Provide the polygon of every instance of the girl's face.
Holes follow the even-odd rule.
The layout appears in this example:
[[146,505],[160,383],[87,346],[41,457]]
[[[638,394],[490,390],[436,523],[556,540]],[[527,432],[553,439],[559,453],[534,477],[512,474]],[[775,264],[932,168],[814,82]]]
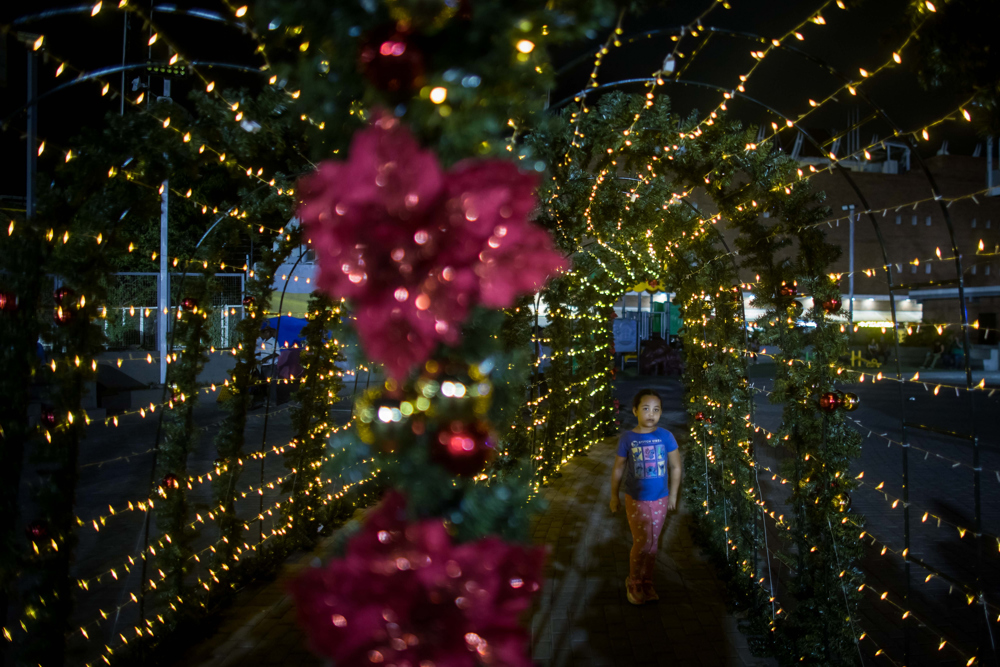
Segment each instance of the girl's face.
[[633,409],[633,413],[637,417],[640,427],[645,428],[652,428],[656,427],[660,419],[661,413],[661,402],[656,396],[644,396],[637,407]]

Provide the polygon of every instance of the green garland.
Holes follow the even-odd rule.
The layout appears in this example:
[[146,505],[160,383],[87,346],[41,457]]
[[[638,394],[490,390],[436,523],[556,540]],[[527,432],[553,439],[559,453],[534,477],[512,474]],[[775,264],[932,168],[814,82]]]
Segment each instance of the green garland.
[[[45,384],[41,421],[33,428],[27,421],[27,411],[11,414],[5,428],[15,435],[27,435],[33,463],[38,467],[40,478],[34,494],[35,516],[21,516],[28,527],[27,549],[20,547],[14,573],[21,581],[19,601],[22,615],[7,627],[19,627],[25,632],[14,635],[16,664],[61,664],[66,660],[68,619],[77,586],[70,573],[77,541],[75,508],[79,446],[90,418],[81,405],[96,376],[96,356],[102,350],[105,289],[104,275],[109,269],[108,248],[116,243],[118,228],[106,222],[115,205],[94,193],[101,176],[93,174],[93,163],[83,159],[57,174],[34,220],[27,222],[21,247],[29,252],[19,260],[8,257],[12,265],[35,260],[19,267],[23,272],[16,282],[28,291],[20,296],[19,314],[25,324],[24,343],[21,354],[35,348],[39,330],[53,351],[43,366],[29,351],[30,367],[23,365],[29,359],[13,357],[14,373],[31,367],[31,376]],[[57,277],[62,286],[54,294],[46,274]]]
[[[8,398],[0,402],[0,597],[1,623],[5,629],[20,619],[8,618],[8,607],[17,594],[17,584],[28,546],[21,538],[18,524],[20,505],[19,498],[20,484],[26,451],[37,437],[34,429],[27,419],[30,394],[26,389],[33,383],[39,368],[39,361],[34,353],[42,325],[36,314],[45,278],[36,268],[42,264],[45,243],[39,230],[30,229],[0,246],[0,264],[10,270],[0,274],[0,288],[8,299],[17,299],[16,311],[8,304],[6,312],[0,313],[0,338],[8,343],[0,349],[0,394]],[[5,655],[10,644],[5,639],[0,642],[0,660]],[[25,227],[24,219],[14,223],[19,227]],[[32,519],[22,519],[26,524]]]
[[194,422],[194,409],[200,396],[198,377],[207,362],[210,339],[207,321],[213,312],[210,306],[213,287],[210,273],[184,279],[181,306],[178,310],[173,334],[176,346],[182,347],[181,353],[173,353],[169,368],[167,393],[171,409],[164,413],[162,441],[156,454],[154,485],[161,498],[155,501],[156,526],[161,537],[161,548],[157,551],[155,565],[169,576],[156,589],[165,605],[176,598],[183,598],[186,591],[185,574],[190,569],[192,554],[191,544],[196,534],[189,526],[190,510],[187,494],[189,487],[188,458],[196,443],[198,434]]
[[319,473],[326,453],[327,433],[332,429],[330,407],[339,400],[338,395],[343,385],[335,364],[341,358],[338,344],[331,340],[330,332],[340,321],[340,307],[328,297],[317,292],[309,300],[309,321],[302,332],[305,341],[300,360],[306,374],[295,395],[297,405],[292,412],[292,421],[295,437],[285,456],[285,466],[292,474],[282,483],[282,490],[290,493],[289,499],[282,507],[282,515],[292,543],[308,545],[320,529],[319,525],[328,523],[327,517],[340,513],[342,505],[325,496],[327,484]]
[[[248,411],[253,400],[253,391],[270,391],[269,378],[259,377],[255,380],[252,373],[255,363],[256,345],[262,325],[257,317],[269,311],[272,295],[271,287],[276,270],[290,255],[301,240],[301,233],[297,230],[274,243],[276,247],[264,246],[249,278],[245,281],[246,315],[237,325],[236,362],[221,398],[225,416],[215,440],[216,452],[216,477],[213,481],[213,498],[220,511],[217,520],[220,537],[213,560],[215,572],[225,572],[230,569],[237,547],[242,541],[241,535],[243,526],[235,511],[238,482],[251,455],[246,450],[245,431]],[[278,217],[287,206],[273,204],[258,213],[270,218]]]
[[[685,387],[690,415],[701,417],[692,424],[685,485],[688,501],[704,510],[699,521],[705,541],[728,576],[737,606],[747,610],[746,629],[757,649],[775,654],[785,663],[825,665],[854,664],[858,587],[862,579],[856,567],[858,518],[845,516],[843,499],[853,486],[846,474],[859,442],[840,414],[822,414],[816,400],[838,380],[831,363],[844,349],[845,335],[818,305],[839,292],[825,275],[837,252],[813,224],[824,216],[814,193],[798,182],[795,163],[764,145],[750,149],[754,134],[722,119],[693,133],[693,122],[674,118],[662,97],[648,110],[643,98],[611,94],[541,128],[527,144],[555,167],[554,178],[543,186],[544,220],[568,250],[578,250],[573,279],[575,322],[587,322],[580,315],[615,300],[628,286],[654,278],[673,286],[684,322]],[[762,514],[759,464],[753,451],[762,444],[752,425],[753,397],[747,377],[747,343],[741,318],[742,302],[731,289],[739,283],[738,269],[760,275],[756,302],[770,306],[762,343],[780,346],[773,400],[784,402],[783,426],[768,443],[788,446],[795,464],[781,472],[793,485],[789,526],[793,544],[772,541],[769,547],[781,559],[794,552],[792,595],[785,608],[771,607],[769,593],[762,588],[764,529],[774,521]],[[734,255],[720,245],[718,232],[700,219],[699,211],[673,195],[703,187],[730,225],[740,232]],[[794,326],[798,312],[781,287],[794,286],[816,298],[816,308],[806,315],[818,325],[808,336]],[[587,333],[559,322],[556,316],[552,346],[571,351]],[[569,372],[557,367],[549,387],[555,395],[572,390]],[[550,307],[562,312],[568,300],[555,288],[549,288]],[[815,346],[817,364],[800,364],[806,343]],[[587,270],[580,254],[589,255],[603,273]],[[797,253],[785,261],[781,257],[793,243]],[[557,404],[549,418],[566,419]],[[767,225],[759,218],[762,211],[772,212]]]

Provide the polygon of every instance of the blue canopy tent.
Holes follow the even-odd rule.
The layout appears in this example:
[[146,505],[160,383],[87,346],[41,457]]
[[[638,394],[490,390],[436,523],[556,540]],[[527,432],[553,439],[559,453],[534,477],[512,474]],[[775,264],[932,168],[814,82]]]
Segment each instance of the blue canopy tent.
[[302,344],[304,341],[301,334],[302,330],[309,321],[305,319],[283,315],[266,319],[261,325],[261,329],[268,327],[277,330],[277,348],[291,348],[296,343]]

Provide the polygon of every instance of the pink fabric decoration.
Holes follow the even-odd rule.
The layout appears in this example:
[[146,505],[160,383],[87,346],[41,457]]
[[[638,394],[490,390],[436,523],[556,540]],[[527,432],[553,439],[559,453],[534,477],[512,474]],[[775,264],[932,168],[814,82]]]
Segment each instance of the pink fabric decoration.
[[511,306],[518,295],[538,291],[550,276],[568,265],[554,248],[548,233],[528,220],[535,206],[536,177],[519,172],[514,164],[499,160],[466,160],[444,173],[432,151],[422,150],[410,132],[391,116],[383,115],[370,127],[355,134],[348,161],[327,161],[300,182],[301,204],[298,213],[320,264],[317,286],[334,297],[351,299],[362,344],[372,360],[384,364],[389,375],[401,379],[429,357],[439,343],[454,345],[460,340],[462,324],[475,304],[498,309]]
[[293,580],[290,589],[298,608],[299,621],[313,651],[341,665],[384,663],[399,666],[470,667],[483,664],[529,667],[533,663],[526,652],[527,632],[518,624],[518,616],[529,607],[531,596],[539,590],[544,557],[544,549],[507,543],[495,537],[454,545],[440,518],[408,523],[403,495],[391,491],[348,545],[346,556],[319,568],[310,568]]

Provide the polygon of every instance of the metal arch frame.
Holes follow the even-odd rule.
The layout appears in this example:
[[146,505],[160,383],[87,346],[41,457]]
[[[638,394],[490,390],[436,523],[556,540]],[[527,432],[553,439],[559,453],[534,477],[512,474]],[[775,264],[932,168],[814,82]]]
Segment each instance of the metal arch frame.
[[[248,27],[246,23],[239,21],[234,21],[219,13],[201,9],[184,9],[171,4],[165,5],[155,5],[151,7],[151,13],[159,12],[193,17],[239,27],[242,31],[247,31]],[[68,15],[83,14],[90,14],[93,10],[93,5],[82,5],[80,6],[54,9],[19,17],[12,22],[11,26],[24,26],[35,22]]]
[[[167,65],[166,61],[158,61],[154,63],[139,63],[127,65],[119,65],[101,68],[82,74],[41,94],[30,100],[6,116],[0,123],[0,128],[5,129],[16,117],[29,108],[37,105],[48,97],[78,84],[90,81],[113,74],[139,69],[144,69],[150,65],[162,64]],[[192,61],[188,64],[193,67],[222,68],[262,75],[263,73],[259,69],[239,64],[210,61]],[[123,91],[117,94],[125,95]]]
[[[963,345],[967,392],[970,404],[973,451],[974,486],[974,506],[977,537],[977,557],[976,582],[981,605],[986,603],[981,584],[982,550],[981,538],[977,535],[981,532],[981,469],[979,459],[979,440],[975,422],[975,399],[972,393],[970,347],[967,306],[965,301],[962,263],[954,232],[954,227],[935,180],[912,142],[911,146],[917,154],[917,162],[927,179],[933,194],[938,201],[944,215],[955,258],[964,338]],[[905,416],[905,390],[901,369],[898,337],[894,334],[893,339],[896,362],[896,373],[899,381],[900,420],[902,451],[905,549],[909,550],[910,539],[909,494],[907,423]],[[894,283],[885,244],[878,221],[871,211],[871,206],[848,170],[835,160],[832,165],[846,180],[864,207],[875,232],[882,253],[894,330],[899,328],[894,290],[899,289]],[[713,89],[750,102],[786,121],[793,120],[774,108],[748,95],[705,82],[670,77],[667,82]],[[565,98],[550,107],[555,110],[573,99],[593,93],[638,83],[656,82],[656,76],[615,81],[588,89]],[[876,115],[889,124],[897,135],[907,136],[885,111],[859,90],[859,96],[874,108]],[[784,47],[808,59],[843,81],[850,81],[847,77],[820,59],[790,47]],[[907,601],[911,594],[910,557],[904,558]],[[807,132],[792,121],[795,128],[818,150],[825,153],[821,144]],[[904,660],[909,658],[909,624],[904,621]],[[987,619],[987,635],[996,661],[996,645]],[[742,37],[746,34],[732,33]]]

